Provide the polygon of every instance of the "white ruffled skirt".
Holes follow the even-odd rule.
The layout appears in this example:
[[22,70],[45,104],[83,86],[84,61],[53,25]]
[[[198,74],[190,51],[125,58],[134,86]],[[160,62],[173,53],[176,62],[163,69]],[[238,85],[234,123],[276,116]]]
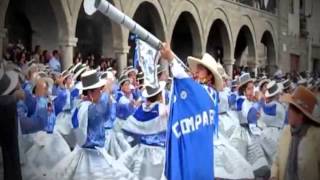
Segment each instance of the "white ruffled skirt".
[[70,147],[70,148],[74,148],[76,144],[76,138],[73,127],[72,122],[72,116],[71,112],[62,112],[58,114],[55,126],[55,131],[61,134]]
[[107,129],[105,133],[106,140],[105,143],[105,148],[108,154],[117,159],[124,153],[130,149],[131,149],[131,147],[127,140],[125,136],[122,132],[116,132],[115,130],[111,129]]
[[53,169],[52,174],[52,179],[67,180],[127,180],[136,179],[134,175],[124,166],[117,162],[115,159],[108,155],[104,148],[98,148],[94,149],[82,148],[76,146],[72,153],[67,156]]
[[45,132],[39,132],[32,135],[33,145],[24,153],[25,158],[25,162],[22,167],[22,174],[24,179],[46,179],[49,175],[53,167],[55,167],[58,162],[71,153],[70,149],[68,145],[63,138],[59,133],[48,134]]
[[282,129],[273,127],[268,127],[264,129],[263,129],[262,133],[260,137],[261,140],[260,141],[262,147],[265,153],[269,163],[269,166],[271,166],[274,158],[275,157],[278,145],[278,141],[282,131]]
[[165,160],[165,148],[156,146],[152,146],[141,144],[139,144],[134,147],[125,153],[120,157],[118,161],[125,166],[137,176],[139,180],[157,180],[164,179],[164,173],[163,175],[164,170]]
[[231,145],[230,144],[226,138],[224,138],[222,134],[219,134],[218,138],[215,134],[214,147],[214,173],[216,178],[229,179],[254,179],[253,169],[250,163]]

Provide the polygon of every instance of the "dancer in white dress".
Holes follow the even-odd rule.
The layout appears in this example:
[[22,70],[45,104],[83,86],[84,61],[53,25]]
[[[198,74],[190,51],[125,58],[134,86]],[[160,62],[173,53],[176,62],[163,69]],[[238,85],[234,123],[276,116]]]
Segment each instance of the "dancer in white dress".
[[129,135],[133,137],[135,142],[137,145],[135,146],[120,157],[119,161],[128,167],[139,179],[144,180],[157,180],[163,178],[163,174],[165,158],[165,148],[166,132],[168,116],[168,111],[166,105],[162,103],[162,91],[164,90],[166,83],[160,80],[158,87],[154,88],[146,86],[142,94],[147,100],[135,111],[135,113],[128,118],[123,125],[122,129],[124,133]]
[[266,127],[263,130],[261,134],[261,144],[267,156],[269,163],[270,167],[274,158],[277,148],[278,144],[278,140],[284,126],[284,124],[286,116],[286,112],[283,106],[279,101],[281,91],[280,90],[280,89],[275,81],[271,81],[267,86],[267,90],[265,96],[267,99],[267,103],[263,106],[263,110],[261,115],[261,119],[264,123]]
[[85,96],[86,96],[83,102],[81,102],[77,116],[79,124],[79,128],[77,128],[77,142],[78,146],[55,167],[52,174],[52,178],[57,179],[75,180],[80,179],[112,179],[116,180],[121,179],[134,179],[134,177],[126,167],[116,162],[106,151],[104,147],[105,141],[105,133],[104,124],[106,120],[106,115],[108,103],[106,89],[106,81],[99,78],[95,69],[82,74],[82,89]]

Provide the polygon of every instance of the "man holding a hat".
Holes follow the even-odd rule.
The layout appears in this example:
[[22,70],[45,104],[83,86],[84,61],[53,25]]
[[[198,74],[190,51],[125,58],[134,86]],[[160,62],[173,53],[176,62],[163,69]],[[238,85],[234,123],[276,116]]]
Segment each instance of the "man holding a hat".
[[305,179],[312,180],[316,180],[320,179],[320,128],[319,105],[315,96],[311,91],[304,87],[299,86],[292,95],[287,95],[282,98],[283,101],[289,103],[288,118],[290,126],[285,127],[282,135],[280,138],[276,157],[272,166],[272,173],[271,178],[281,180],[300,180]]

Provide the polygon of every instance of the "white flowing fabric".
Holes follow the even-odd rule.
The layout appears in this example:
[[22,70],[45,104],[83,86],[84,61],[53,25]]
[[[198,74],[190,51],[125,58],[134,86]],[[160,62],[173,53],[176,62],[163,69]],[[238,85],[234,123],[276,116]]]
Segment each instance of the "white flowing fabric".
[[58,162],[71,153],[70,149],[68,145],[63,138],[59,133],[48,134],[45,132],[39,132],[33,135],[33,140],[34,144],[32,146],[25,154],[26,160],[25,165],[22,170],[24,179],[43,179],[47,177],[50,173],[52,169]]
[[122,164],[123,164],[133,172],[139,179],[140,180],[159,180],[163,178],[164,174],[163,175],[165,160],[165,148],[156,146],[152,146],[141,144],[139,144],[134,147],[125,153],[120,157],[118,161]]
[[116,159],[118,159],[122,154],[130,149],[131,149],[131,147],[127,140],[122,132],[117,132],[112,129],[108,129],[105,133],[106,140],[105,143],[105,148],[108,154],[109,154]]
[[254,178],[253,169],[252,167],[240,153],[232,146],[230,144],[226,138],[224,138],[222,134],[219,134],[219,137],[215,136],[214,143],[214,162],[215,166],[214,169],[215,177],[217,178],[230,179],[252,179]]
[[77,146],[72,153],[67,156],[61,161],[57,165],[52,172],[52,179],[67,180],[91,180],[89,179],[96,180],[124,180],[137,179],[133,175],[127,168],[116,161],[112,157],[108,155],[104,148],[89,149],[87,148],[81,148]]

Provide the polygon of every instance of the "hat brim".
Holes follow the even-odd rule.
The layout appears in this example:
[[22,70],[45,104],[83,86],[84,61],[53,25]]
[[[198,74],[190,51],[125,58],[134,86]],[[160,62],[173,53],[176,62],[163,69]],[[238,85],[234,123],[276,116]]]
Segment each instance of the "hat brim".
[[79,90],[87,90],[100,88],[104,86],[105,86],[107,81],[104,79],[100,79],[98,83],[97,81],[97,83],[87,87],[83,87],[83,85],[81,81],[79,85]]
[[138,74],[138,70],[136,69],[132,69],[128,70],[124,73],[127,75],[132,72],[136,72],[134,73]]
[[280,93],[281,93],[281,89],[278,87],[276,91],[270,94],[268,91],[266,92],[265,97],[268,98],[272,97]]
[[246,84],[252,82],[253,84],[254,80],[254,79],[251,78],[246,81],[241,83],[240,83],[238,87],[239,89]]
[[166,86],[166,82],[164,81],[160,81],[159,84],[160,87],[159,88],[157,91],[151,94],[148,94],[147,90],[145,88],[142,92],[142,96],[145,98],[147,98],[152,97],[156,95],[162,91],[163,91]]
[[[215,87],[218,91],[222,91],[223,89],[223,81],[221,76],[218,72],[217,68],[213,67],[215,66],[210,66],[209,62],[206,60],[202,60],[194,57],[190,57],[190,55],[187,59],[189,66],[192,72],[195,72],[197,68],[198,63],[199,64],[209,69],[209,70],[214,76],[215,81],[214,85]],[[210,63],[214,63],[216,62],[212,62]]]
[[286,94],[282,96],[280,100],[283,102],[285,102],[289,104],[291,104],[295,106],[297,108],[305,115],[311,120],[320,125],[320,118],[315,117],[310,113],[308,112],[298,104],[294,101],[293,96],[289,94]]
[[76,80],[79,76],[81,74],[86,71],[87,67],[83,67],[83,68],[78,71],[78,72],[74,74],[73,79],[74,80]]
[[19,77],[17,73],[13,71],[7,71],[6,74],[9,78],[10,79],[10,83],[6,90],[4,91],[2,95],[8,95],[10,93],[16,88],[19,81]]

